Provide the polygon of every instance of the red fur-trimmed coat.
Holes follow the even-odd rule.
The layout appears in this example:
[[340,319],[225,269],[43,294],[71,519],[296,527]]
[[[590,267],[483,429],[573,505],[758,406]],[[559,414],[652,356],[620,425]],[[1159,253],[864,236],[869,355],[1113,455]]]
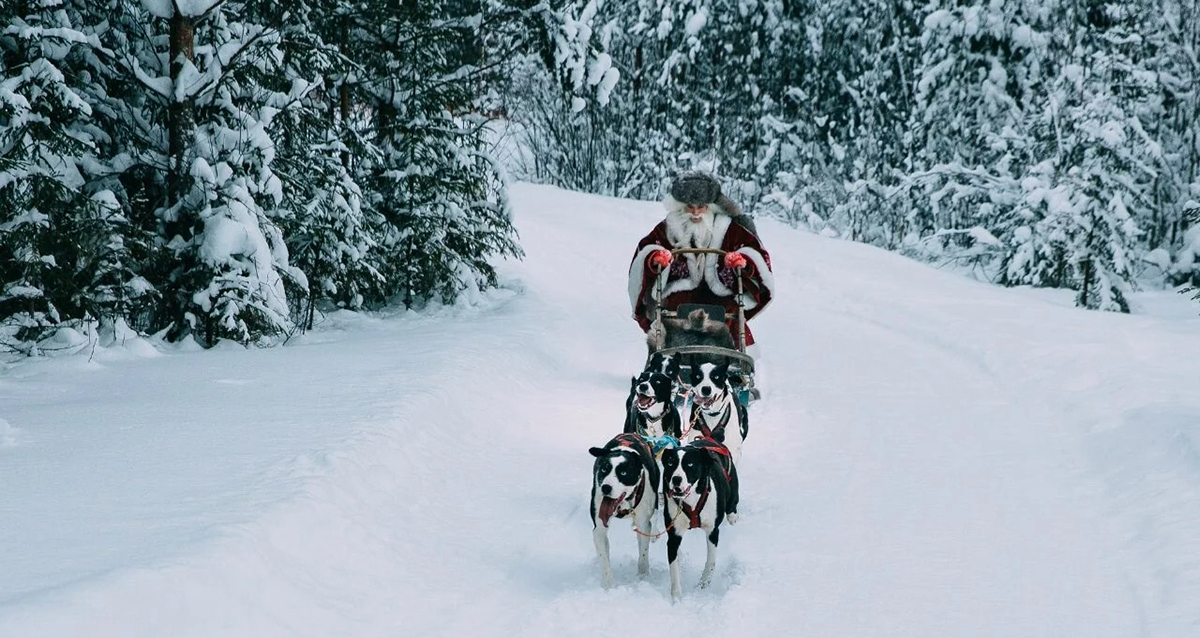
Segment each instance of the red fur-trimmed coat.
[[[634,318],[645,332],[650,329],[652,318],[647,313],[656,276],[649,266],[648,258],[656,250],[682,248],[717,248],[729,252],[739,252],[747,257],[747,266],[743,271],[746,319],[753,318],[769,304],[773,295],[774,282],[769,255],[755,235],[718,209],[714,217],[712,239],[704,246],[687,245],[681,224],[690,222],[669,216],[639,242],[629,270],[629,292]],[[735,322],[737,312],[735,271],[725,267],[721,255],[679,255],[669,268],[658,276],[666,278],[664,308],[672,310],[685,303],[715,304],[725,307],[728,323],[733,334],[737,334]],[[747,326],[747,345],[754,343],[753,335]]]

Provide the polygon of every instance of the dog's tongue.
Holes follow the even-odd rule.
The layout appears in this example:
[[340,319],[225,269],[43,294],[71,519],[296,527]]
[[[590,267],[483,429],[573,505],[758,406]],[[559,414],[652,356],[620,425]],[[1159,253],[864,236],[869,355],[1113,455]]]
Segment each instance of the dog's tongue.
[[617,499],[605,497],[601,501],[598,514],[603,524],[607,526],[610,520],[617,510],[620,503],[623,498],[623,494],[621,499]]
[[638,395],[637,400],[637,405],[641,408],[647,408],[651,406],[654,401],[654,397],[650,396],[642,395]]

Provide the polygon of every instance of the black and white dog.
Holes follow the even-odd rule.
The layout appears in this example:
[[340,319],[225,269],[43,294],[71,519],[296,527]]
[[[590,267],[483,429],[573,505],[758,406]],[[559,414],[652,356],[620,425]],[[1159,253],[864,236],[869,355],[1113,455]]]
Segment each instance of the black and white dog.
[[731,453],[734,463],[740,462],[741,447],[748,433],[748,412],[738,399],[729,379],[729,364],[704,363],[692,368],[688,383],[693,404],[689,416],[689,429],[683,439],[683,443],[702,437],[709,437],[724,444]]
[[622,433],[616,436],[603,447],[592,447],[589,451],[594,457],[591,515],[594,526],[594,543],[601,562],[603,587],[609,588],[613,585],[608,538],[608,527],[611,519],[632,516],[635,531],[642,531],[638,535],[639,550],[638,573],[643,576],[649,572],[648,549],[652,515],[658,507],[660,470],[650,446],[639,435]]
[[667,448],[662,455],[663,471],[664,519],[668,535],[668,555],[672,600],[681,599],[680,570],[677,560],[683,532],[695,528],[703,529],[707,536],[707,559],[698,585],[702,588],[710,585],[715,563],[720,526],[725,520],[732,524],[736,522],[739,497],[736,467],[729,450],[723,445],[710,439],[701,438],[679,448]]
[[635,433],[650,437],[660,437],[667,435],[677,438],[682,436],[680,415],[674,404],[679,373],[679,365],[676,357],[654,354],[648,363],[645,370],[637,377],[632,378],[630,392],[626,405],[626,418],[623,430],[626,433]]

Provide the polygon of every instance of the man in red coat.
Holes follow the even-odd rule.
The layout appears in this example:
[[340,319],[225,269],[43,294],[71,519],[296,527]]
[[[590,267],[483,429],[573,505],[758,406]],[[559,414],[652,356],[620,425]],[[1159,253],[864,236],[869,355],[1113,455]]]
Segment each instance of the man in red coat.
[[[657,279],[665,280],[663,308],[672,310],[685,303],[723,305],[732,334],[736,335],[737,303],[735,299],[738,273],[743,277],[745,318],[753,318],[771,302],[774,284],[769,255],[759,241],[752,219],[744,215],[734,202],[722,194],[717,179],[703,173],[686,173],[674,181],[664,201],[667,217],[639,242],[629,270],[629,293],[635,319],[645,332],[651,328],[653,303],[651,294]],[[713,248],[726,251],[725,255],[705,254],[672,256],[670,250],[679,248]],[[747,345],[755,343],[748,326],[746,332]]]

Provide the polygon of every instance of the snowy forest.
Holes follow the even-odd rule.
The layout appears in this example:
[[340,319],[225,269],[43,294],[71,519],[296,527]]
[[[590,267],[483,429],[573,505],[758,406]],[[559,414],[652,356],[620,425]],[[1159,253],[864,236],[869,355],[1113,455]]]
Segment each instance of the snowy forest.
[[[522,256],[506,195],[507,179],[538,181],[592,193],[656,200],[670,175],[690,167],[712,170],[743,208],[821,233],[867,243],[956,268],[997,284],[1072,289],[1080,307],[1128,312],[1130,292],[1140,286],[1178,287],[1200,284],[1200,5],[1195,0],[1127,1],[633,0],[538,2],[531,0],[15,0],[0,7],[0,348],[34,354],[53,348],[67,329],[111,341],[130,331],[211,345],[222,339],[266,344],[310,326],[320,309],[417,305],[496,285],[493,259]],[[508,170],[497,160],[497,136],[521,150]]]

